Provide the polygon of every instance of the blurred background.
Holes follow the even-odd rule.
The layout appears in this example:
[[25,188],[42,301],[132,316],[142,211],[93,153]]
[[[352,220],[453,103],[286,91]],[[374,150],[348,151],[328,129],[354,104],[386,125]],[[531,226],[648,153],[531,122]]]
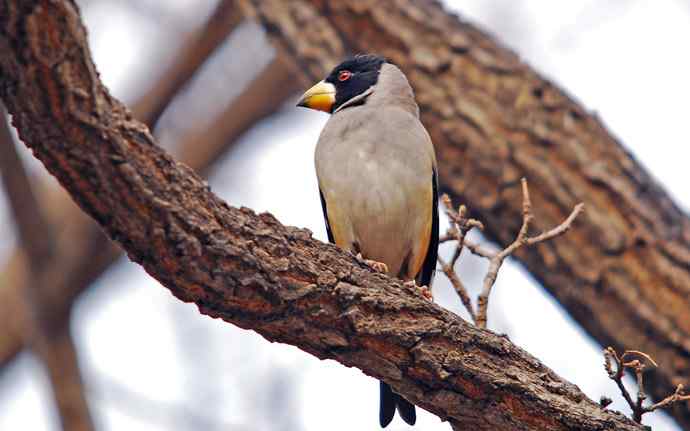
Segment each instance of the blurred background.
[[[268,342],[256,334],[199,314],[195,306],[181,303],[134,264],[121,256],[76,302],[71,322],[89,406],[98,430],[322,430],[378,429],[378,383],[360,372],[329,361],[321,361],[293,347]],[[447,0],[445,6],[490,32],[536,69],[561,86],[599,116],[686,209],[690,204],[690,190],[687,186],[687,101],[690,96],[690,58],[687,54],[690,37],[690,4],[683,0],[540,1],[494,0]],[[301,84],[293,82],[284,88],[292,94],[234,141],[208,171],[211,188],[232,205],[272,212],[282,223],[310,228],[321,241],[326,239],[313,165],[313,149],[327,115],[294,107]],[[102,79],[114,95],[132,106],[154,85],[188,38],[202,27],[216,6],[216,1],[182,0],[81,0],[80,5],[89,33],[91,50]],[[611,408],[630,413],[604,370],[601,350],[520,267],[509,261],[502,269],[492,297],[489,328],[504,334],[596,400],[604,394],[615,400]],[[180,155],[202,152],[207,138],[241,92],[273,61],[274,51],[257,25],[242,21],[157,119],[155,133],[161,145]],[[45,370],[31,354],[23,353],[0,369],[0,430],[59,430],[59,421]],[[18,237],[4,192],[0,192],[0,261],[10,260]],[[472,293],[478,290],[487,265],[484,261],[463,255],[459,271]],[[437,302],[464,316],[459,299],[441,273],[433,286]],[[56,188],[56,184],[22,145],[19,153],[32,178]],[[661,412],[645,415],[645,423],[660,431],[681,429]],[[450,429],[436,417],[423,411],[415,430]],[[409,429],[396,417],[390,430]],[[9,288],[6,279],[0,277],[0,290]]]

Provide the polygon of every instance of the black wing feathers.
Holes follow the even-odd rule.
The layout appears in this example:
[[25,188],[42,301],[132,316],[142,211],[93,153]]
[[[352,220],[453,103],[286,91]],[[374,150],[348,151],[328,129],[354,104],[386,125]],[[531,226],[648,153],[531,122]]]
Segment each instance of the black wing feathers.
[[433,199],[432,197],[432,223],[431,236],[427,253],[421,270],[416,279],[418,285],[430,287],[434,277],[437,264],[438,249],[439,241],[439,223],[438,200],[438,177],[435,167],[432,174]]
[[409,425],[414,425],[416,422],[416,413],[415,406],[411,403],[399,395],[395,393],[396,399],[397,409],[402,419]]
[[325,199],[321,190],[319,190],[321,204],[324,218],[326,226],[327,234],[329,242],[334,244],[335,243],[333,235],[331,229],[328,217],[328,213]]

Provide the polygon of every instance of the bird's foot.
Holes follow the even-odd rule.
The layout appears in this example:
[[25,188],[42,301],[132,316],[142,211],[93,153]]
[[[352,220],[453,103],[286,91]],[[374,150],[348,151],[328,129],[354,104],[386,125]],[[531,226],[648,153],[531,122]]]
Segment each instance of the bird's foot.
[[419,286],[417,285],[415,280],[411,280],[404,283],[406,286],[418,289],[424,298],[428,300],[433,302],[433,295],[431,289],[427,286]]
[[386,274],[388,272],[388,268],[386,264],[378,261],[366,259],[363,257],[361,253],[357,253],[356,258],[361,262],[373,269],[374,271]]

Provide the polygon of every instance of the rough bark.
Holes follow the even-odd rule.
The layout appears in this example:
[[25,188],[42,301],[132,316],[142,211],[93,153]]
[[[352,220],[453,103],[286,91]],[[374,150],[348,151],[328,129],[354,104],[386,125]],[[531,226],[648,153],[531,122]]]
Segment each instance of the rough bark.
[[[600,120],[522,62],[516,55],[473,26],[448,13],[435,1],[389,0],[369,3],[357,0],[312,1],[242,0],[241,4],[262,23],[277,45],[291,54],[297,71],[318,80],[348,52],[379,52],[401,66],[415,90],[425,124],[433,139],[438,156],[441,187],[459,203],[466,203],[486,225],[488,236],[504,246],[510,243],[519,229],[521,207],[519,178],[527,177],[538,216],[534,231],[545,230],[562,221],[577,202],[585,202],[587,210],[574,231],[562,238],[519,251],[516,257],[596,340],[619,350],[634,349],[650,353],[661,365],[646,375],[647,388],[657,400],[673,392],[678,383],[690,384],[690,225],[690,220],[636,159],[605,129]],[[690,427],[690,408],[686,402],[671,409],[681,426]]]
[[269,340],[290,343],[320,358],[330,358],[385,381],[411,401],[449,421],[456,428],[484,430],[642,430],[640,426],[621,415],[601,409],[578,390],[503,337],[475,327],[421,297],[417,291],[372,270],[336,246],[315,241],[308,231],[283,226],[268,214],[256,215],[251,210],[234,208],[217,198],[191,169],[172,160],[154,141],[146,126],[133,119],[130,112],[102,87],[89,53],[76,5],[68,0],[3,0],[0,5],[0,70],[3,76],[0,92],[24,141],[81,206],[127,253],[180,299],[196,303],[201,312],[256,331]]
[[[103,235],[102,230],[87,217],[60,191],[49,189],[40,195],[52,224],[60,226],[56,240],[56,250],[50,263],[40,270],[47,278],[52,280],[49,295],[53,311],[56,315],[66,317],[72,302],[121,256],[121,250],[115,246]],[[206,129],[184,137],[178,151],[180,159],[195,170],[204,173],[248,129],[255,123],[277,111],[285,100],[298,90],[298,82],[284,64],[284,56],[277,52],[276,57]],[[23,294],[30,283],[23,250],[18,247],[2,272],[2,287],[0,291],[0,327],[4,328],[0,333],[0,369],[16,357],[23,347],[27,315]],[[158,117],[148,110],[168,104],[175,94],[171,91],[164,92],[149,90],[133,110],[137,117],[151,120]],[[190,79],[189,68],[176,61],[163,75],[170,78],[175,70]],[[174,79],[180,89],[187,80]],[[198,41],[204,43],[211,36],[201,36]],[[151,100],[162,96],[163,102]],[[202,61],[195,57],[194,61],[199,65]]]

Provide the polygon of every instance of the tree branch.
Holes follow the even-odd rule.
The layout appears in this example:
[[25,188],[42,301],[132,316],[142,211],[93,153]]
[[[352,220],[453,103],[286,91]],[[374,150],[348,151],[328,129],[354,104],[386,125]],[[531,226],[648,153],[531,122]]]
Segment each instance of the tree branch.
[[375,274],[351,255],[334,246],[313,240],[308,231],[283,226],[271,216],[229,206],[212,194],[206,184],[187,167],[176,162],[154,143],[151,133],[103,88],[89,55],[84,31],[74,2],[65,0],[3,0],[3,10],[10,12],[0,16],[0,70],[4,79],[0,91],[23,141],[77,201],[129,255],[180,299],[195,302],[203,313],[257,331],[267,339],[292,344],[320,358],[331,358],[385,381],[406,398],[458,427],[464,426],[479,430],[530,430],[600,429],[641,430],[634,422],[605,410],[505,338],[476,328],[421,297],[416,290],[381,274]]
[[164,111],[173,98],[187,83],[206,60],[226,39],[241,21],[243,15],[233,0],[220,0],[214,11],[198,33],[185,42],[175,60],[156,81],[154,85],[141,97],[132,110],[136,118],[153,128]]
[[[192,162],[191,166],[200,165],[196,160],[200,158],[208,158],[204,153],[206,148],[212,149],[218,145],[208,145],[209,142],[220,142],[237,139],[256,123],[278,111],[286,100],[298,91],[298,82],[288,67],[284,53],[278,51],[270,62],[247,86],[239,95],[232,100],[225,110],[218,115],[216,121],[209,125],[202,136],[196,135],[187,136],[182,140],[189,143],[197,143],[196,145],[185,145],[180,149],[179,158]],[[198,145],[199,141],[207,144],[202,146]]]
[[[213,163],[245,132],[255,123],[277,111],[281,106],[296,90],[298,84],[285,63],[284,57],[279,51],[272,62],[204,129],[183,137],[178,151],[180,159],[195,170],[205,174]],[[61,193],[55,193],[51,190],[40,199],[48,204],[49,213],[60,223],[61,227],[53,262],[41,269],[48,279],[52,279],[51,294],[53,309],[66,313],[74,300],[82,292],[121,256],[121,251],[102,235],[102,230],[88,219],[70,202],[65,202]],[[29,277],[22,262],[22,252],[18,249],[4,271],[7,288],[0,289],[0,326],[5,329],[0,334],[0,369],[12,360],[22,348],[25,329],[26,312],[21,297],[29,282]],[[142,118],[154,117],[141,111]],[[150,91],[145,99],[158,92]],[[159,105],[148,101],[149,106]],[[178,81],[181,86],[185,81]]]

